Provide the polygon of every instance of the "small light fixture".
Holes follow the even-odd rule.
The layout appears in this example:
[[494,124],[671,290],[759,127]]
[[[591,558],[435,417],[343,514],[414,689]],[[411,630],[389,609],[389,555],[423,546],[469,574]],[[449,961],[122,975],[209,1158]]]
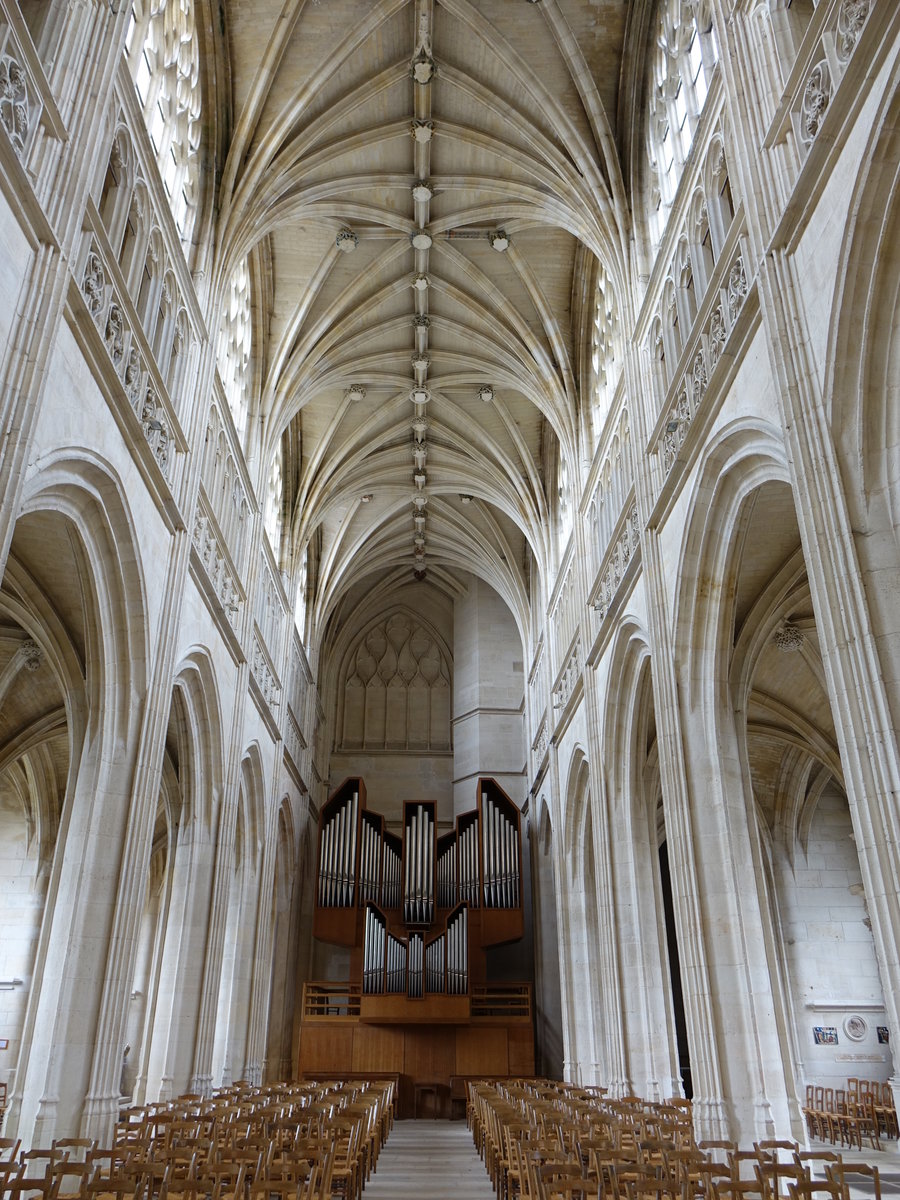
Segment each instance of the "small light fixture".
[[499,252],[504,252],[509,248],[510,240],[505,230],[498,229],[491,232],[488,236],[492,248]]
[[421,230],[411,235],[411,243],[416,250],[426,250],[432,248],[433,240],[430,234],[423,230]]
[[373,493],[367,493],[362,495],[361,495],[360,499],[362,504],[367,504],[371,502],[373,498]]
[[412,287],[420,293],[424,293],[428,289],[429,285],[428,277],[424,274],[418,274],[413,281]]
[[427,450],[424,444],[417,444],[413,450],[413,458],[415,466],[419,471],[424,470],[427,454]]
[[335,244],[338,250],[344,253],[351,253],[358,247],[359,239],[355,232],[345,226],[338,233],[335,240]]
[[418,515],[414,517],[414,523],[417,534],[424,534],[426,519],[423,515]]
[[420,143],[428,143],[432,138],[434,127],[433,121],[423,120],[416,120],[412,122],[411,131],[413,138]]
[[428,426],[427,420],[422,416],[418,416],[412,423],[412,428],[417,442],[422,442],[424,440]]
[[418,354],[412,358],[411,363],[414,371],[427,371],[430,364],[430,358],[424,354]]
[[430,392],[425,387],[415,387],[410,393],[410,399],[415,405],[425,404],[430,400]]
[[424,536],[417,535],[414,539],[414,545],[418,548],[424,550],[425,544],[425,540]]
[[469,494],[459,494],[459,499],[462,505],[466,505],[471,504],[473,497]]
[[412,501],[417,511],[421,513],[427,503],[427,495],[419,493],[413,493]]
[[367,392],[365,387],[359,384],[351,384],[345,394],[346,398],[351,402],[359,402],[365,399]]
[[416,83],[424,85],[430,83],[435,73],[435,65],[433,59],[423,50],[412,60],[412,74]]
[[494,400],[494,390],[492,386],[488,384],[484,384],[479,389],[478,396],[483,403],[488,403]]
[[426,476],[424,472],[416,472],[414,475],[414,482],[418,490],[420,491],[425,488],[426,480]]
[[412,189],[412,193],[414,200],[423,202],[431,199],[433,195],[433,190],[427,181],[423,180],[419,180],[414,185]]

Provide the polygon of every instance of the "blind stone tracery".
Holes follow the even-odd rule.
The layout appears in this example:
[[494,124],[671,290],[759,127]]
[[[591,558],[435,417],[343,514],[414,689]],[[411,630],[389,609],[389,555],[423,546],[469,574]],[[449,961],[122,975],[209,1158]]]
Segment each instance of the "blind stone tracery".
[[365,632],[349,655],[343,683],[342,706],[339,722],[339,749],[441,751],[450,750],[451,665],[436,640],[426,628],[403,613],[397,613]]

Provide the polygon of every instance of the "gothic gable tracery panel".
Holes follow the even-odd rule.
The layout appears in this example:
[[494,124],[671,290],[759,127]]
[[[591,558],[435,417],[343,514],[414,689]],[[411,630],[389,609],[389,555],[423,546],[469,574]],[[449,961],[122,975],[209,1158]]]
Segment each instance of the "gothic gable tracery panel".
[[338,750],[368,750],[428,752],[449,751],[452,667],[449,656],[433,632],[406,613],[397,612],[363,632],[346,658],[340,687],[337,735]]

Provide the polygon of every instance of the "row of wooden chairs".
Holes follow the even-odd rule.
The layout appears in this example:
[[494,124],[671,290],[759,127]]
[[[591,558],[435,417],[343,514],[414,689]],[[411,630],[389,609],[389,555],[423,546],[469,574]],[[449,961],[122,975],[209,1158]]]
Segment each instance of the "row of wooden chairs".
[[565,1085],[522,1081],[470,1083],[467,1114],[475,1142],[499,1200],[693,1200],[774,1200],[788,1196],[796,1200],[849,1200],[852,1180],[866,1180],[876,1200],[882,1200],[878,1168],[845,1161],[833,1151],[803,1151],[795,1141],[762,1141],[746,1151],[727,1141],[694,1142],[690,1103],[680,1099],[654,1104],[633,1096],[614,1100]]
[[863,1142],[867,1142],[872,1148],[881,1150],[881,1138],[897,1139],[898,1135],[898,1120],[890,1084],[854,1079],[849,1080],[846,1088],[832,1088],[816,1085],[807,1085],[806,1100],[803,1110],[809,1138],[862,1150]]
[[116,1127],[113,1146],[102,1149],[91,1139],[59,1139],[49,1147],[22,1151],[13,1139],[0,1139],[0,1200],[334,1200],[359,1200],[393,1123],[394,1082],[324,1082],[261,1088],[238,1084],[206,1098],[191,1093],[171,1102],[128,1109]]

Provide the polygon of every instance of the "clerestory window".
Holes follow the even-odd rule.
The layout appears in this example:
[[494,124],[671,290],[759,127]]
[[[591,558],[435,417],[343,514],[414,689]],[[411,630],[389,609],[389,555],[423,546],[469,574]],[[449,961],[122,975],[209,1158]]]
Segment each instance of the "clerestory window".
[[190,242],[199,201],[201,114],[199,55],[193,0],[134,0],[126,37],[126,54],[173,217],[183,243]]
[[220,376],[239,438],[243,443],[247,427],[250,398],[250,362],[252,337],[249,259],[245,258],[237,266],[228,285],[217,344],[217,363]]
[[264,526],[277,562],[280,556],[283,519],[283,449],[280,441],[273,460],[267,483],[264,513]]
[[606,272],[601,264],[598,271],[592,338],[592,369],[593,375],[592,420],[594,439],[599,437],[605,420],[611,406],[623,365],[623,353],[620,320],[617,302]]
[[706,99],[718,52],[711,21],[703,12],[704,6],[690,0],[660,0],[655,37],[656,47],[650,84],[648,123],[648,154],[653,173],[651,184],[651,232],[656,243],[661,237]]

